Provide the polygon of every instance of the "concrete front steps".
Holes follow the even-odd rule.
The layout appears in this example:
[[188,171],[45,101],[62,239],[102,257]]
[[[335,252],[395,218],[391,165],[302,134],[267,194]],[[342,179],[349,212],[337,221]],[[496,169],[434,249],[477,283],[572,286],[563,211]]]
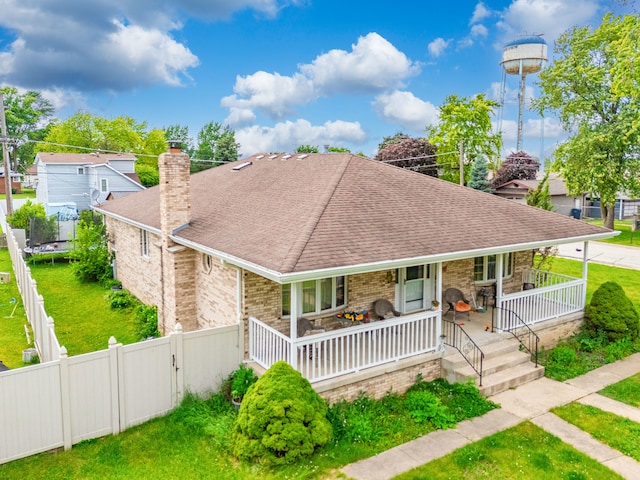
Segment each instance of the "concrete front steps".
[[[528,352],[520,350],[518,341],[514,339],[509,339],[485,345],[480,347],[484,354],[482,386],[478,386],[480,393],[487,397],[518,386],[544,376],[544,367],[540,366],[536,367],[530,360],[530,356]],[[448,347],[442,362],[442,375],[450,382],[465,382],[470,378],[474,380],[477,386],[480,378],[463,357],[457,350]]]

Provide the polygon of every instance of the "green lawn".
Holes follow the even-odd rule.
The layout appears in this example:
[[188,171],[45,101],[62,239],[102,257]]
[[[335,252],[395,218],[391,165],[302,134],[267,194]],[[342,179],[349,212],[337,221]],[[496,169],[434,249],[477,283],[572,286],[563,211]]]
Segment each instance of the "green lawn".
[[619,382],[608,386],[599,392],[600,394],[635,407],[640,408],[640,373],[639,373]]
[[69,355],[76,355],[108,348],[108,339],[113,335],[118,342],[125,344],[137,342],[133,322],[133,314],[127,310],[112,310],[106,297],[110,291],[95,283],[82,283],[75,278],[68,263],[57,260],[54,264],[47,262],[30,265],[32,276],[36,281],[38,290],[45,300],[44,306],[47,314],[54,319],[56,335],[61,346],[66,346]]
[[[33,347],[33,336],[25,315],[23,303],[16,283],[8,250],[0,250],[0,271],[9,273],[11,277],[10,283],[0,283],[0,360],[9,368],[17,368],[25,365],[22,361],[22,350]],[[27,335],[25,331],[25,326],[28,330],[30,343],[27,342]]]
[[[621,232],[618,236],[601,241],[608,243],[630,246],[640,247],[640,231],[631,232],[632,221],[626,221],[616,220],[614,224],[614,229]],[[589,223],[596,225],[603,226],[603,220],[590,220]]]
[[551,410],[556,415],[586,432],[599,441],[640,462],[640,424],[606,411],[601,410],[595,407],[574,402]]
[[[603,283],[607,281],[615,281],[620,285],[639,311],[640,311],[640,271],[636,270],[617,267],[593,263],[589,263],[588,267],[587,290],[587,303],[589,302],[594,291]],[[559,273],[579,278],[582,276],[582,261],[560,258],[554,258],[550,270]],[[638,253],[640,256],[640,249]]]
[[[22,193],[18,194],[12,194],[12,199],[35,199],[36,195],[34,189],[22,189]],[[4,194],[0,194],[0,200],[6,200],[6,195]]]
[[[353,402],[340,402],[332,406],[327,416],[333,425],[334,439],[309,457],[290,465],[272,466],[237,460],[232,455],[232,432],[237,414],[230,401],[217,394],[204,401],[191,396],[187,397],[181,406],[167,415],[132,428],[118,435],[82,442],[65,452],[39,454],[0,466],[0,478],[68,479],[73,478],[163,479],[168,478],[255,479],[319,479],[334,478],[333,472],[345,465],[373,455],[438,429],[430,420],[416,421],[403,396],[390,393],[380,400],[373,400],[363,396]],[[496,406],[480,396],[476,389],[468,385],[449,385],[444,379],[433,382],[418,382],[415,388],[433,392],[456,422],[472,416],[481,415]]]
[[482,479],[500,480],[515,479],[532,479],[536,478],[548,480],[585,479],[617,479],[622,478],[601,464],[533,424],[529,422],[524,422],[516,426],[461,448],[441,458],[398,476],[395,480]]

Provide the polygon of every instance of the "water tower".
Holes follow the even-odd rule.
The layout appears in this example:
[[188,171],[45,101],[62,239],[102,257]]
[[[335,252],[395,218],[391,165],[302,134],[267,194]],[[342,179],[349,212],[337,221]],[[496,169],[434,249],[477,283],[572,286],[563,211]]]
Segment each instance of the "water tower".
[[527,35],[507,43],[503,48],[502,60],[501,64],[503,68],[503,76],[501,94],[501,102],[504,106],[504,95],[506,79],[506,74],[515,75],[519,75],[520,79],[519,98],[518,126],[517,137],[517,151],[522,150],[522,139],[523,117],[525,90],[525,83],[526,75],[540,71],[547,61],[547,42],[538,35]]

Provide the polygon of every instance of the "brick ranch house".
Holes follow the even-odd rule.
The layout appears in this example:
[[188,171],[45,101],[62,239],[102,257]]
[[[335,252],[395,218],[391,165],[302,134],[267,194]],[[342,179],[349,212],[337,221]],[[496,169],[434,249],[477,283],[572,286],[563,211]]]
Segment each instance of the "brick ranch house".
[[[169,333],[179,321],[185,331],[242,323],[245,333],[245,358],[260,369],[284,359],[311,381],[318,392],[331,401],[355,397],[360,390],[379,397],[391,388],[402,393],[421,374],[426,381],[440,376],[444,344],[458,325],[444,319],[446,309],[431,308],[433,299],[442,303],[447,288],[457,287],[467,295],[488,284],[494,292],[495,311],[494,326],[498,333],[511,328],[511,311],[531,326],[553,325],[547,343],[579,324],[586,297],[586,253],[589,241],[612,237],[616,232],[417,173],[348,153],[275,155],[261,154],[189,176],[189,157],[174,147],[159,157],[160,185],[94,207],[105,217],[117,277],[128,290],[146,304],[157,305],[160,331]],[[578,241],[584,242],[585,259],[582,278],[571,278],[531,269],[535,249]],[[388,299],[401,315],[378,320],[371,310],[376,299]],[[370,312],[368,324],[338,318],[339,311]],[[297,332],[300,317],[308,318],[317,329]]]

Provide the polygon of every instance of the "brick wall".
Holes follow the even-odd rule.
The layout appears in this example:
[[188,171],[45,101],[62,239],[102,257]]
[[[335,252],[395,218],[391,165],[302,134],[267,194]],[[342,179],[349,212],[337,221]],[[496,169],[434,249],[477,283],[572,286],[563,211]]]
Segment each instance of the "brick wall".
[[[341,400],[352,401],[359,397],[360,392],[371,398],[380,399],[389,391],[401,394],[405,393],[407,389],[415,383],[420,373],[424,381],[431,381],[441,376],[441,358],[431,358],[419,364],[393,370],[393,366],[379,369],[377,375],[372,375],[368,372],[366,378],[347,385],[331,385],[331,381],[324,385],[314,385],[320,396],[327,400],[331,405]],[[358,374],[352,374],[351,377],[357,377]],[[375,368],[370,370],[375,372]]]
[[118,280],[122,282],[124,288],[130,292],[142,302],[148,305],[160,306],[162,300],[161,291],[160,237],[149,233],[149,256],[144,258],[141,254],[140,241],[140,228],[135,227],[106,216],[105,220],[109,237],[109,246],[115,253],[116,269]]
[[180,323],[185,332],[197,330],[198,326],[196,310],[195,265],[196,252],[185,247],[175,247],[163,248],[162,259],[163,302],[158,309],[158,320],[161,333],[166,334],[174,330],[176,324]]
[[211,257],[210,269],[206,268],[204,260],[205,255],[198,253],[195,257],[195,281],[197,318],[198,328],[209,328],[235,324],[239,320],[237,310],[237,269],[224,265],[217,259]]

